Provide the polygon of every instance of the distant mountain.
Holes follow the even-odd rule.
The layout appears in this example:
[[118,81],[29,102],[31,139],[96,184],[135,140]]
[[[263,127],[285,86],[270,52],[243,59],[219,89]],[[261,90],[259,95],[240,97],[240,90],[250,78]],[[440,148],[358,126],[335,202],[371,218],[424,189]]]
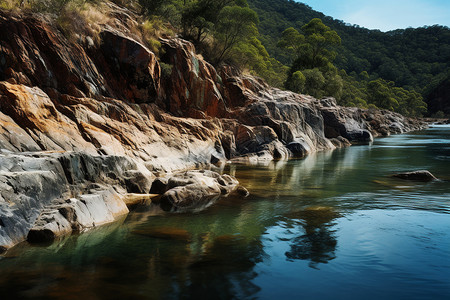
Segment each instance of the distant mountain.
[[[291,62],[288,53],[276,46],[278,40],[283,30],[289,27],[299,28],[314,18],[320,18],[327,25],[338,32],[342,40],[342,45],[338,51],[338,56],[335,62],[338,68],[343,69],[349,74],[367,71],[374,78],[380,77],[393,81],[399,86],[409,89],[414,89],[426,96],[434,94],[429,90],[440,85],[446,78],[446,74],[450,68],[450,28],[437,25],[418,28],[400,29],[383,33],[379,30],[371,30],[355,25],[350,25],[314,10],[308,5],[290,0],[248,0],[249,6],[258,13],[260,20],[259,30],[261,35],[260,39],[269,53],[283,63],[289,65]],[[431,109],[438,106],[430,106]],[[431,114],[437,112],[431,110]]]

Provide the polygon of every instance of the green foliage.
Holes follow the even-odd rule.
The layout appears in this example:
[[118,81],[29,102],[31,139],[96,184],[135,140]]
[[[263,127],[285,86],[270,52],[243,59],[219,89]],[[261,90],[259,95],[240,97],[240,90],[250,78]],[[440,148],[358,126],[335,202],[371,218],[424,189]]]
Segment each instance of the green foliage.
[[396,87],[394,82],[378,78],[371,79],[367,71],[363,71],[357,76],[354,71],[350,76],[343,70],[339,71],[333,63],[336,55],[334,48],[342,42],[336,32],[323,24],[320,19],[315,18],[301,27],[303,35],[293,28],[289,28],[284,31],[278,45],[288,49],[296,57],[292,66],[285,86],[292,91],[305,93],[318,98],[326,96],[334,96],[340,104],[365,108],[372,108],[377,107],[399,112],[405,115],[414,116],[419,116],[426,111],[426,106],[421,95],[413,90],[408,90],[400,87]]
[[[368,107],[365,88],[368,82],[380,78],[394,82],[407,91],[415,90],[431,101],[428,95],[434,95],[433,90],[443,79],[446,73],[450,68],[450,28],[436,25],[414,29],[410,28],[384,33],[378,30],[370,30],[336,20],[312,9],[308,5],[290,0],[248,0],[250,7],[256,11],[260,19],[259,29],[260,33],[260,39],[270,55],[286,65],[293,65],[292,53],[297,51],[287,44],[282,44],[283,37],[290,32],[284,33],[287,27],[293,33],[302,31],[302,27],[312,19],[320,18],[325,25],[336,31],[342,40],[342,46],[335,48],[336,57],[334,63],[339,70],[346,70],[346,75],[342,77],[344,84],[342,94],[339,100],[341,104]],[[423,112],[423,107],[418,110]],[[295,40],[291,37],[287,40]]]
[[229,61],[249,70],[254,75],[262,76],[270,85],[281,87],[286,79],[286,75],[288,68],[284,66],[279,62],[271,57],[270,56],[260,41],[255,37],[248,40],[238,43],[233,49],[230,54]]
[[400,104],[395,100],[394,95],[391,90],[391,87],[393,87],[393,82],[388,82],[382,79],[377,79],[368,83],[367,87],[367,91],[369,98],[368,97],[369,102],[381,108],[385,108],[391,110],[395,110]]
[[166,2],[170,2],[171,1],[161,0],[140,0],[138,1],[142,8],[144,12],[151,15],[152,14],[156,13],[161,6]]
[[322,73],[318,68],[313,68],[315,69],[307,69],[302,72],[306,79],[305,84],[304,90],[302,92],[313,96],[318,98],[322,98],[324,96],[323,91],[323,86],[325,85],[326,81],[326,80]]
[[[302,26],[303,35],[295,29],[291,27],[284,31],[278,45],[289,50],[295,59],[290,69],[288,77],[285,85],[287,89],[312,95],[318,98],[325,96],[333,96],[338,98],[342,95],[343,81],[339,75],[336,68],[332,63],[335,57],[334,47],[340,44],[340,38],[335,31],[324,25],[320,19],[315,18],[308,23]],[[300,75],[304,75],[305,81],[302,85],[302,78]]]
[[25,1],[17,0],[0,0],[0,9],[12,10],[16,9],[20,7],[25,7],[23,6],[27,3],[21,3]]
[[427,105],[423,100],[422,95],[413,90],[409,90],[395,86],[394,82],[385,80],[380,78],[372,80],[366,77],[357,79],[351,76],[345,76],[343,79],[345,83],[344,84],[343,92],[339,102],[343,105],[351,106],[355,106],[363,108],[374,108],[376,107],[395,111],[407,116],[418,117],[424,114],[427,110]]
[[216,47],[218,50],[214,58],[215,62],[219,63],[226,59],[233,47],[240,43],[250,41],[258,35],[257,25],[259,21],[256,12],[247,7],[243,7],[236,5],[234,6],[229,6],[225,7],[220,11],[217,22],[214,29],[214,34],[216,41]]
[[218,20],[219,15],[218,14],[224,7],[233,3],[233,0],[199,0],[188,3],[183,9],[181,20],[183,28],[184,36],[192,38],[197,43],[202,42],[211,31]]
[[297,71],[293,73],[291,77],[290,88],[293,91],[299,93],[304,90],[306,82],[306,78],[304,74],[301,71]]
[[441,119],[445,118],[445,113],[442,111],[437,111],[436,113],[431,116],[434,118]]
[[300,55],[300,53],[301,45],[305,43],[305,39],[304,35],[300,34],[295,28],[291,27],[283,31],[281,38],[278,43],[278,47],[286,49],[290,51],[292,55],[296,56]]
[[175,34],[165,21],[161,17],[153,16],[143,22],[140,26],[142,37],[145,43],[155,54],[159,54],[161,50],[161,44],[158,40],[159,37],[164,36],[171,36]]
[[289,45],[289,43],[286,39],[290,37],[295,38],[290,44],[298,43],[297,45],[288,47],[296,49],[295,53],[296,57],[293,67],[294,71],[300,69],[309,69],[318,68],[325,72],[326,72],[333,68],[331,64],[337,53],[332,49],[336,46],[341,42],[340,38],[335,31],[331,30],[328,26],[324,25],[320,19],[315,18],[301,28],[304,36],[293,28],[289,28],[283,32],[282,38],[278,44],[282,46]]
[[163,62],[159,62],[159,63],[161,70],[161,76],[164,78],[169,78],[171,76],[173,67],[171,64],[168,64]]

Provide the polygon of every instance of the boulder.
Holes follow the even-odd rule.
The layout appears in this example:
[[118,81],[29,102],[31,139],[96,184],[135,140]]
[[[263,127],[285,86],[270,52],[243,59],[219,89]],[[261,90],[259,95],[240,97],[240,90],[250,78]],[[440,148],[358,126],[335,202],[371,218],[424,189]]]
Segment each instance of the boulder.
[[368,143],[373,142],[373,137],[369,130],[362,129],[358,129],[360,130],[355,130],[347,132],[346,137],[349,141],[356,143]]
[[8,248],[22,241],[27,237],[32,241],[47,241],[74,231],[80,231],[111,222],[129,212],[122,196],[116,190],[125,191],[131,187],[135,188],[141,192],[149,191],[154,176],[139,163],[130,158],[110,156],[92,156],[85,153],[59,152],[30,152],[32,153],[0,154],[0,246]]
[[371,139],[366,132],[367,131],[373,136],[387,136],[391,134],[398,134],[414,130],[418,130],[427,126],[425,122],[415,119],[405,117],[397,113],[385,110],[370,109],[366,110],[352,107],[343,107],[334,105],[334,101],[327,98],[319,101],[318,104],[324,120],[324,132],[326,137],[331,139],[341,136],[352,142],[366,142]]
[[227,195],[234,191],[238,188],[238,181],[234,178],[228,175],[221,175],[215,172],[207,170],[201,171],[189,171],[176,174],[169,178],[168,183],[168,190],[160,198],[161,207],[165,210],[177,212],[201,208],[209,205],[213,199],[215,200],[222,195]]
[[307,155],[310,151],[309,147],[306,142],[300,141],[295,141],[290,143],[286,146],[287,148],[291,153],[291,157],[300,158],[301,158]]
[[116,98],[130,101],[136,103],[154,102],[158,99],[160,91],[160,67],[157,61],[156,55],[140,43],[130,37],[126,36],[119,31],[111,28],[107,28],[101,32],[101,37],[102,43],[96,57],[96,61],[105,77],[107,85]]
[[416,171],[401,173],[392,175],[393,177],[406,180],[421,181],[426,182],[436,180],[437,178],[427,170],[418,170],[420,171]]
[[75,232],[79,232],[94,227],[113,222],[121,216],[128,214],[128,209],[121,196],[115,192],[111,187],[106,189],[97,191],[92,194],[81,195],[77,198],[72,198],[64,202],[52,205],[43,211],[29,232],[27,238],[28,242],[36,243],[52,241],[57,238]]

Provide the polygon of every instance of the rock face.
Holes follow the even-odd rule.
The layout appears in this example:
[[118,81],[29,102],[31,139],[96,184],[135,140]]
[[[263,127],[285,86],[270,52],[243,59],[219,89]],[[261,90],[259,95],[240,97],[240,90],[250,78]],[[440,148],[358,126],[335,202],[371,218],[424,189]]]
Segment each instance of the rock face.
[[394,174],[393,177],[402,179],[407,180],[421,181],[426,182],[436,180],[437,178],[427,170],[421,170],[417,171],[407,172],[404,173]]
[[[22,241],[28,234],[31,240],[47,240],[72,231],[80,231],[113,221],[118,217],[129,212],[121,196],[132,192],[137,188],[144,192],[150,191],[152,175],[141,163],[124,156],[93,156],[78,152],[30,152],[13,154],[0,154],[0,244],[6,248]],[[148,180],[143,182],[142,177]]]
[[325,136],[330,139],[337,138],[340,136],[354,143],[365,143],[373,141],[373,137],[382,136],[387,136],[391,134],[399,134],[414,130],[419,130],[425,126],[423,123],[417,120],[405,117],[399,114],[385,110],[377,110],[373,109],[367,110],[363,110],[358,108],[344,107],[337,106],[335,99],[331,98],[326,98],[319,101],[320,109],[324,120],[325,128]]
[[68,41],[50,21],[31,15],[13,15],[0,11],[0,249],[8,248],[25,239],[36,240],[52,239],[60,235],[83,230],[111,221],[128,212],[125,202],[128,194],[161,193],[160,203],[170,210],[180,210],[205,206],[206,200],[235,191],[244,197],[248,192],[229,176],[206,171],[170,174],[185,170],[200,169],[212,163],[222,163],[226,161],[251,162],[304,156],[312,152],[346,146],[351,142],[370,142],[374,136],[400,133],[420,128],[422,124],[390,112],[338,107],[334,99],[318,99],[273,88],[258,78],[240,75],[227,67],[218,70],[198,56],[192,43],[176,38],[161,40],[165,53],[160,59],[166,65],[164,74],[154,53],[147,49],[138,36],[131,37],[130,22],[116,16],[124,12],[117,12],[112,23],[104,26],[99,35],[102,41],[98,44],[91,43],[92,37],[82,37],[76,42]]

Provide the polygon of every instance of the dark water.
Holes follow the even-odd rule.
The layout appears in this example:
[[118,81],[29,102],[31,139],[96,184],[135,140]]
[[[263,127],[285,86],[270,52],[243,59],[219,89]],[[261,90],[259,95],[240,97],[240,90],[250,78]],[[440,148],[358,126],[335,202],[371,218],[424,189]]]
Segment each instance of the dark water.
[[[222,199],[202,212],[191,214],[158,214],[142,209],[129,215],[126,220],[51,244],[31,247],[25,243],[11,250],[0,261],[0,299],[18,298],[67,299],[169,299],[187,298],[210,299],[250,298],[273,299],[450,299],[450,181],[450,146],[450,127],[440,126],[425,131],[379,139],[372,146],[360,146],[312,155],[302,160],[272,163],[267,166],[230,166],[224,171],[234,175],[250,190],[251,196],[245,199],[233,198]],[[426,168],[442,180],[428,183],[408,182],[390,178],[389,174]]]

